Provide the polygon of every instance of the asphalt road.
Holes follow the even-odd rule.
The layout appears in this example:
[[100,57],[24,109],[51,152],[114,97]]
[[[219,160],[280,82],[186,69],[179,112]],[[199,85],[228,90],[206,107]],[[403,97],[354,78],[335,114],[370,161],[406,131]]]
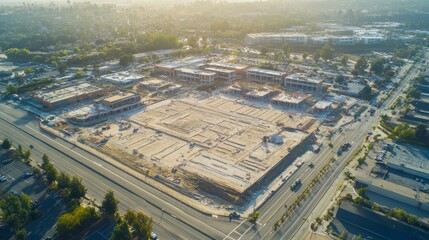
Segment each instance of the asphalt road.
[[[81,177],[88,190],[88,196],[97,199],[102,199],[107,190],[112,189],[120,201],[120,213],[129,208],[136,210],[140,209],[152,216],[154,220],[154,230],[161,239],[290,239],[305,222],[305,218],[312,210],[323,196],[326,190],[343,170],[347,159],[361,144],[365,135],[375,124],[383,109],[394,101],[416,70],[414,68],[393,95],[378,109],[373,117],[362,118],[362,122],[357,122],[351,125],[345,133],[337,134],[333,139],[334,149],[326,147],[320,152],[313,168],[301,167],[299,171],[295,174],[264,203],[257,209],[262,213],[255,227],[247,221],[236,221],[230,222],[225,218],[214,218],[201,213],[160,191],[135,178],[87,152],[59,138],[45,135],[39,128],[37,119],[33,116],[20,109],[4,104],[0,104],[0,135],[9,137],[15,143],[19,143],[25,147],[33,144],[32,158],[40,161],[43,154],[47,152],[54,164],[58,169]],[[330,158],[336,155],[336,151],[344,142],[351,142],[353,147],[336,161],[338,167],[333,168],[322,183],[316,187],[309,198],[296,210],[294,215],[276,232],[271,231],[274,222],[278,220],[283,213],[285,204],[290,205]],[[301,178],[303,186],[295,192],[290,192],[290,186],[297,178]]]
[[[366,111],[360,115],[368,115],[362,118],[361,122],[355,122],[347,128],[341,133],[334,136],[333,144],[333,148],[326,147],[319,153],[317,158],[313,161],[315,165],[314,168],[301,167],[296,173],[263,204],[257,209],[261,214],[256,224],[252,224],[247,221],[244,221],[229,233],[224,239],[301,239],[306,236],[300,236],[296,235],[299,229],[305,224],[308,229],[309,224],[306,219],[316,206],[319,201],[324,197],[325,193],[337,178],[343,171],[347,164],[347,161],[352,155],[362,144],[368,132],[376,125],[383,110],[387,109],[406,88],[407,84],[416,76],[419,66],[414,66],[409,72],[401,81],[399,86],[391,96],[378,108],[373,117]],[[284,206],[292,204],[299,195],[323,167],[333,157],[337,158],[335,165],[331,169],[312,191],[309,197],[303,202],[280,228],[279,230],[274,232],[272,228],[275,222],[280,219],[282,215],[286,210]],[[352,148],[338,157],[336,153],[340,146],[348,142],[352,143]],[[293,193],[290,189],[290,185],[299,177],[302,182],[302,187]]]
[[136,210],[140,209],[154,218],[154,231],[159,235],[160,239],[222,239],[233,225],[225,218],[214,219],[191,208],[179,201],[146,184],[142,180],[137,179],[79,148],[59,138],[46,135],[39,129],[37,119],[33,116],[20,109],[0,103],[0,135],[9,137],[15,144],[21,144],[25,149],[33,144],[32,158],[40,161],[44,153],[48,154],[57,168],[70,174],[80,176],[88,190],[88,196],[97,199],[102,199],[107,190],[112,189],[120,201],[119,207],[121,212],[125,212],[128,208]]

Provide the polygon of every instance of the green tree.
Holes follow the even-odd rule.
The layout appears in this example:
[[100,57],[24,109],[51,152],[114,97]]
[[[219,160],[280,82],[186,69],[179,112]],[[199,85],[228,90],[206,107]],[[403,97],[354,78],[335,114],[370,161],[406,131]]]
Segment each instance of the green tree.
[[57,178],[57,184],[58,188],[63,189],[69,188],[70,186],[71,180],[70,176],[66,173],[62,171],[61,171]]
[[26,223],[29,217],[31,210],[31,201],[29,196],[25,194],[20,194],[18,197],[10,193],[0,202],[0,207],[2,210],[2,215],[4,219],[9,225],[14,232],[19,231]]
[[268,48],[264,46],[265,47],[261,47],[260,50],[260,54],[262,55],[266,55],[269,51],[269,49]]
[[70,184],[70,198],[76,198],[78,199],[86,195],[87,190],[84,186],[81,181],[82,180],[75,176],[74,176],[71,181]]
[[46,167],[50,164],[50,160],[48,156],[49,155],[44,154],[42,157],[43,162],[42,163],[41,168],[44,170],[46,170]]
[[384,65],[386,61],[386,59],[380,57],[378,58],[377,58],[372,62],[370,67],[370,71],[375,73],[377,75],[381,75],[384,71]]
[[21,156],[25,155],[24,154],[23,150],[22,145],[19,144],[18,146],[18,150],[17,150],[19,155]]
[[9,83],[6,87],[6,96],[9,96],[13,94],[17,94],[18,92],[17,87],[13,84]]
[[62,76],[64,76],[67,69],[67,68],[66,64],[61,62],[62,63],[58,63],[58,67],[57,68],[59,72]]
[[308,52],[304,52],[302,55],[302,57],[305,61],[309,55],[309,53]]
[[132,240],[133,238],[130,231],[129,226],[126,221],[121,221],[117,223],[113,230],[111,240]]
[[25,240],[27,236],[27,232],[26,229],[22,229],[18,231],[17,231],[15,235],[16,239],[17,240]]
[[48,183],[50,184],[57,180],[58,174],[58,173],[55,167],[50,163],[46,166],[45,171],[45,175]]
[[342,75],[337,75],[336,77],[335,75],[334,81],[335,83],[342,84],[345,82],[345,77]]
[[4,138],[2,143],[1,146],[2,149],[6,149],[6,150],[11,148],[12,144],[12,143],[8,138]]
[[29,149],[23,152],[23,157],[25,161],[29,161],[31,156],[31,150]]
[[334,49],[328,44],[326,44],[321,50],[321,55],[322,59],[326,60],[324,61],[331,60],[333,59],[333,55]]
[[291,49],[288,43],[284,43],[282,47],[282,50],[284,54],[286,57],[287,58],[289,59],[291,53]]
[[368,190],[368,188],[364,187],[366,188],[359,188],[357,193],[358,193],[359,196],[363,198],[367,198],[366,193]]
[[341,64],[344,66],[346,66],[348,62],[349,59],[347,55],[343,55],[341,59]]
[[131,226],[134,231],[133,231],[132,235],[137,238],[140,239],[149,239],[152,229],[152,218],[141,212],[136,213],[128,209],[124,216],[124,218],[127,222],[129,226]]
[[410,98],[415,99],[420,99],[421,97],[421,91],[417,89],[412,87],[413,88],[410,88],[408,89],[406,97],[410,99]]
[[258,211],[254,211],[254,213],[253,211],[249,218],[249,221],[253,223],[257,223],[256,222],[259,217],[260,213]]
[[119,200],[115,198],[114,193],[113,191],[108,191],[103,199],[101,209],[108,215],[113,215],[117,212]]
[[364,72],[365,70],[368,66],[368,62],[366,58],[367,57],[361,56],[357,61],[354,67],[355,70],[359,72]]
[[124,54],[126,55],[121,56],[119,60],[119,64],[123,66],[127,66],[131,64],[134,60],[134,59],[133,55],[129,54]]
[[187,38],[187,43],[190,47],[194,48],[198,48],[198,38],[195,36],[191,36]]
[[316,63],[317,62],[319,61],[321,56],[320,51],[316,51],[313,55],[313,59]]
[[68,238],[72,236],[74,232],[80,231],[91,226],[95,222],[100,218],[99,214],[96,212],[95,208],[91,207],[80,207],[82,206],[76,208],[73,212],[63,214],[59,217],[57,221],[56,228],[59,235],[64,238]]

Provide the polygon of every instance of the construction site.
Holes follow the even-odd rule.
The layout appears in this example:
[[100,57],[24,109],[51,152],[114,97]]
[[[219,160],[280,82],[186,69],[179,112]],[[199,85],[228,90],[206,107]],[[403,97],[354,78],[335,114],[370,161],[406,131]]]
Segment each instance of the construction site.
[[132,115],[128,121],[120,121],[110,126],[101,133],[109,140],[100,149],[115,157],[132,161],[134,166],[138,166],[151,175],[159,178],[182,190],[189,192],[201,194],[209,193],[228,201],[237,203],[243,201],[242,197],[251,189],[275,177],[293,161],[287,160],[288,156],[303,145],[307,146],[310,137],[320,124],[316,119],[304,114],[289,113],[279,110],[253,106],[245,104],[243,100],[233,100],[223,97],[214,97],[202,98],[186,97],[180,99],[168,100],[152,105],[145,110]]

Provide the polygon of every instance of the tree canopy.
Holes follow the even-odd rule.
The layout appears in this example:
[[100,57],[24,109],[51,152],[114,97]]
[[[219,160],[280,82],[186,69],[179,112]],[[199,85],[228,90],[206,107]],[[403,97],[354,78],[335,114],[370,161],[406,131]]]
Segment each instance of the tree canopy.
[[362,57],[359,57],[354,67],[355,70],[359,72],[364,72],[365,70],[368,66],[368,62],[365,56],[360,56]]
[[113,230],[111,240],[132,240],[133,238],[129,228],[128,222],[121,220],[116,225]]
[[4,138],[2,143],[1,146],[2,149],[10,149],[12,145],[12,143],[8,138]]
[[133,229],[132,233],[133,237],[140,239],[150,239],[150,235],[152,230],[152,218],[151,218],[142,212],[138,212],[136,213],[128,209],[124,216],[125,221],[127,221],[128,225]]
[[101,209],[108,215],[113,215],[117,212],[119,200],[115,198],[114,193],[113,191],[108,191],[103,199]]

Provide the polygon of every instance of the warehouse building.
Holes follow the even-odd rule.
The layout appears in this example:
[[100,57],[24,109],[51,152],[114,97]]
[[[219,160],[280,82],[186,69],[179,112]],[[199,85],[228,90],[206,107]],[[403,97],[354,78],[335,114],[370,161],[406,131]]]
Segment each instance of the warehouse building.
[[284,86],[288,89],[300,89],[306,91],[320,91],[322,86],[322,80],[311,79],[306,76],[298,74],[293,74],[285,77],[284,82]]
[[275,83],[280,85],[283,84],[283,80],[286,75],[286,73],[285,72],[270,70],[258,68],[251,68],[247,70],[247,80],[252,81],[254,81],[264,83]]
[[115,85],[122,86],[130,85],[138,81],[141,81],[144,77],[143,75],[131,73],[126,71],[122,72],[119,72],[105,75],[101,76],[101,79],[104,81],[111,83]]
[[71,123],[79,125],[90,125],[106,120],[110,116],[120,113],[128,111],[136,108],[142,105],[141,98],[140,94],[130,93],[124,93],[116,95],[104,99],[100,102],[97,102],[90,106],[86,106],[70,112],[66,114],[66,117]]
[[32,98],[42,104],[46,108],[51,109],[55,109],[63,106],[80,102],[85,100],[98,98],[107,94],[107,89],[103,89],[87,83],[83,83],[78,85],[60,89],[49,92],[39,93],[33,95]]
[[179,69],[178,70],[178,77],[180,81],[185,81],[183,82],[192,81],[200,81],[198,82],[209,84],[214,82],[216,75],[216,73],[202,70],[186,68],[181,68]]

